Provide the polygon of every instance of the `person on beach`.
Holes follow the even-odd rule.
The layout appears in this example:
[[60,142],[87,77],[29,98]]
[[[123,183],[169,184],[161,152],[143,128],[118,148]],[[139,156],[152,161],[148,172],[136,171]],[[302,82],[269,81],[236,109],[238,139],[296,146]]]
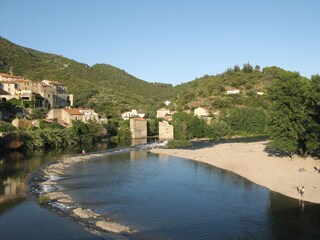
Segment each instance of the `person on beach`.
[[300,187],[297,187],[297,191],[301,194],[302,197],[304,194],[305,190],[304,186]]
[[82,150],[82,154],[85,154],[85,150]]

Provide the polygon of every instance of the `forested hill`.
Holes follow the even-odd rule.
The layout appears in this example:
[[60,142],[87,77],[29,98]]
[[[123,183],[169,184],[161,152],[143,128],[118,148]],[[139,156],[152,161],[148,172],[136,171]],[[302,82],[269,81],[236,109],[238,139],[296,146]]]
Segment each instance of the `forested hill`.
[[167,88],[172,88],[172,85],[156,83],[156,84],[146,82],[135,77],[116,67],[106,64],[97,64],[91,67],[86,64],[77,62],[59,55],[46,53],[19,46],[3,38],[0,38],[0,72],[10,73],[10,71],[15,75],[22,76],[25,78],[36,81],[40,81],[44,79],[55,80],[67,85],[69,92],[74,94],[76,104],[93,108],[101,114],[110,114],[114,115],[118,114],[122,111],[134,108],[147,110],[152,109],[164,100],[159,98],[159,92]]
[[[267,109],[269,104],[266,96],[269,88],[275,81],[287,78],[289,76],[297,76],[301,79],[306,79],[295,72],[291,72],[274,66],[261,69],[258,65],[254,67],[249,64],[244,64],[241,68],[237,65],[232,68],[227,69],[224,73],[215,75],[206,75],[189,82],[176,86],[170,90],[171,100],[175,102],[178,106],[189,109],[195,108],[199,106],[205,107],[211,110],[235,107],[240,107],[244,106],[249,107],[259,108],[261,107]],[[227,88],[235,88],[240,90],[240,94],[226,94]],[[263,94],[262,96],[257,93]]]

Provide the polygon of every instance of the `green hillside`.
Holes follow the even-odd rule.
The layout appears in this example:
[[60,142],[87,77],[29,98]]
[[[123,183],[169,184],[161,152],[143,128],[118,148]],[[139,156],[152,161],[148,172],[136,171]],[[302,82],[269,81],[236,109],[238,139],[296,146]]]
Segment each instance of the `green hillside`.
[[[263,108],[267,110],[270,105],[267,98],[268,90],[270,86],[274,81],[285,78],[288,75],[299,75],[298,73],[286,71],[277,67],[267,67],[261,70],[259,66],[253,67],[249,64],[244,64],[243,68],[236,66],[234,68],[230,68],[221,74],[211,76],[207,75],[189,82],[176,86],[163,93],[166,96],[170,97],[171,101],[176,103],[177,107],[181,109],[193,109],[199,106],[205,107],[211,110],[236,107],[244,107]],[[240,94],[230,95],[225,94],[228,87],[240,89]],[[256,94],[259,92],[263,92],[263,96]]]
[[[200,106],[213,110],[246,107],[268,109],[270,105],[266,96],[270,85],[275,81],[284,78],[288,75],[294,75],[299,73],[285,71],[277,67],[267,67],[261,70],[259,66],[254,67],[245,63],[241,69],[238,65],[228,69],[223,73],[212,76],[206,75],[189,82],[173,87],[169,84],[151,83],[141,80],[116,67],[106,64],[96,64],[91,67],[86,64],[77,62],[62,56],[42,52],[19,46],[3,38],[0,38],[0,72],[12,73],[31,80],[40,81],[44,79],[56,80],[67,85],[69,92],[75,94],[75,105],[93,108],[102,115],[118,116],[122,112],[133,108],[142,109],[153,116],[157,108],[163,107],[163,102],[167,99],[172,102],[171,109],[176,110],[193,109]],[[229,95],[225,93],[227,87],[240,88],[241,94]],[[257,92],[264,92],[261,97]]]
[[134,108],[143,109],[149,111],[164,100],[158,98],[158,93],[167,88],[171,88],[171,85],[163,84],[154,84],[138,79],[122,70],[107,64],[97,64],[91,67],[86,64],[80,63],[62,56],[42,52],[19,46],[3,38],[0,38],[0,72],[11,72],[15,75],[19,75],[31,80],[40,81],[44,79],[55,80],[67,85],[69,92],[74,94],[76,104],[93,108],[101,114],[108,115],[117,115],[122,111]]

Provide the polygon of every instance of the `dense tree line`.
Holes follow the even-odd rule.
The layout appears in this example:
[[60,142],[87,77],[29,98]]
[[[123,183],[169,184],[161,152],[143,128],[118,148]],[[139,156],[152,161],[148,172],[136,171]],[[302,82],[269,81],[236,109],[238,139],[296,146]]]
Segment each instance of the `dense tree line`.
[[269,90],[268,96],[272,103],[269,121],[270,135],[271,142],[269,149],[291,155],[295,153],[299,153],[303,155],[314,154],[319,153],[320,147],[320,76],[318,75],[312,76],[311,80],[302,77],[297,73],[289,73],[287,72],[278,77]]
[[206,138],[218,140],[225,137],[230,137],[236,135],[246,136],[259,135],[263,135],[267,134],[267,114],[263,109],[253,108],[232,108],[223,110],[220,117],[213,118],[209,122],[202,118],[188,114],[184,112],[179,112],[173,115],[172,125],[174,126],[174,135],[176,140],[189,140],[195,138]]
[[[0,140],[1,150],[21,150],[26,151],[26,150],[49,149],[61,149],[69,147],[74,147],[97,142],[99,137],[106,133],[105,128],[99,124],[92,122],[88,123],[84,123],[80,121],[73,121],[73,126],[70,128],[65,128],[59,125],[54,123],[49,125],[42,123],[40,128],[32,128],[28,130],[20,129],[15,129],[10,128],[7,132]],[[0,126],[7,126],[3,122]]]

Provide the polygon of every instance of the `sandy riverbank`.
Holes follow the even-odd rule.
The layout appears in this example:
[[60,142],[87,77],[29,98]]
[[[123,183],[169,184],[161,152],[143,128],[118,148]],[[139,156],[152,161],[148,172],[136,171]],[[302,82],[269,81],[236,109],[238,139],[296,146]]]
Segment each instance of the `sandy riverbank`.
[[[286,157],[270,157],[264,150],[266,146],[267,142],[254,142],[252,143],[231,143],[217,144],[212,147],[197,149],[154,149],[150,151],[154,153],[170,155],[194,160],[207,163],[220,168],[231,171],[271,190],[293,198],[300,199],[306,201],[320,204],[320,174],[313,169],[317,164],[320,168],[320,160],[316,160],[311,158],[303,158],[296,156],[292,158]],[[297,190],[297,186],[305,186],[305,192],[302,197]],[[297,171],[302,167],[307,171]]]

